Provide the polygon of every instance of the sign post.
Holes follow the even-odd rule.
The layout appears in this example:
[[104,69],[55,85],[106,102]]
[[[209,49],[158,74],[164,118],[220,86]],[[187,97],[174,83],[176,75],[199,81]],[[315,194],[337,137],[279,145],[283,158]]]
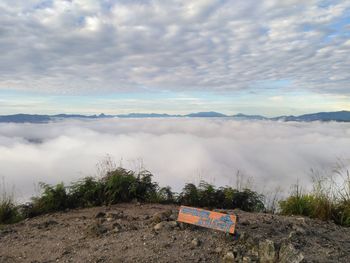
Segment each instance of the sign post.
[[218,230],[229,233],[234,234],[236,223],[236,215],[230,215],[217,212],[210,211],[198,208],[183,206],[181,206],[178,217],[178,221],[204,227],[213,229]]

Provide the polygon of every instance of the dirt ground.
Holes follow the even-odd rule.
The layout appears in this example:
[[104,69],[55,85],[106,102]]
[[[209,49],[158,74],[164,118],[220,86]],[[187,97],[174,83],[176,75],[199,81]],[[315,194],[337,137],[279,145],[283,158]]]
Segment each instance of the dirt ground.
[[225,212],[238,215],[237,235],[231,235],[213,230],[175,223],[179,207],[172,205],[142,204],[120,204],[109,207],[100,207],[74,210],[46,215],[26,220],[14,225],[3,227],[0,231],[0,262],[29,262],[33,263],[46,262],[185,262],[337,262],[350,262],[350,228],[344,228],[331,223],[324,222],[298,217],[288,217],[266,214],[247,213],[237,210]]

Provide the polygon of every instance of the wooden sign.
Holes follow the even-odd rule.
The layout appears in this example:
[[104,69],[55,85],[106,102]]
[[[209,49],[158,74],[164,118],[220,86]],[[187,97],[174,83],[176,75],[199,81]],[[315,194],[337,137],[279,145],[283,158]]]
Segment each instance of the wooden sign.
[[236,215],[230,215],[217,212],[210,211],[193,207],[181,206],[178,217],[178,221],[204,227],[218,230],[234,234],[236,223]]

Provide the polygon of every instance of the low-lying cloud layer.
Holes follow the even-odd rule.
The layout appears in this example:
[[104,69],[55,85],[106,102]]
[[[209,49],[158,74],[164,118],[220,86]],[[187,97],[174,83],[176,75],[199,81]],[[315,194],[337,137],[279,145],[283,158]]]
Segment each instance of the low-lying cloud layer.
[[108,120],[80,121],[76,120],[44,124],[0,124],[0,177],[4,177],[8,186],[15,185],[16,193],[19,198],[26,198],[34,193],[35,185],[40,181],[51,183],[70,182],[87,175],[96,175],[96,163],[109,153],[117,163],[121,162],[126,168],[136,169],[141,159],[148,170],[155,174],[155,179],[163,185],[171,185],[175,190],[179,190],[185,182],[198,182],[201,178],[220,186],[235,183],[235,174],[239,170],[246,176],[253,177],[256,186],[260,189],[280,185],[286,190],[298,179],[306,184],[310,181],[309,173],[311,168],[330,170],[338,158],[350,160],[350,123],[286,123],[262,121],[258,122],[238,121],[227,119],[110,119]]

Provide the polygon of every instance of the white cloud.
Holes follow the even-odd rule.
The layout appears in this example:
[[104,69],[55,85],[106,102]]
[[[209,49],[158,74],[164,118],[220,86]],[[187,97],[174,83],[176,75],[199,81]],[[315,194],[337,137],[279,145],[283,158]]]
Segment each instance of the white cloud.
[[227,90],[232,91],[252,88],[256,82],[267,80],[290,80],[294,89],[326,93],[349,94],[349,33],[347,22],[350,5],[349,1],[281,1],[274,0],[264,1],[228,1],[207,0],[203,1],[114,1],[110,0],[98,1],[63,0],[39,1],[6,0],[0,3],[0,47],[2,51],[2,58],[0,64],[0,88],[16,88],[61,93],[72,93],[97,92],[102,90],[125,91],[137,90],[143,87],[151,87],[156,90]]
[[298,180],[307,186],[310,182],[309,172],[311,168],[326,170],[331,169],[339,157],[349,162],[350,150],[350,125],[345,123],[307,123],[251,122],[217,119],[175,119],[122,119],[86,121],[68,121],[45,124],[0,124],[0,177],[3,176],[8,185],[15,185],[19,197],[24,198],[33,194],[34,184],[42,181],[50,183],[69,182],[88,175],[94,175],[96,171],[96,163],[107,154],[111,154],[117,163],[122,160],[124,166],[134,169],[138,159],[142,159],[147,169],[155,174],[155,179],[163,185],[170,185],[178,190],[187,182],[197,182],[201,178],[218,185],[235,184],[235,173],[239,170],[249,177],[253,177],[257,187],[272,189],[277,185],[284,187],[284,190],[289,190],[289,186]]

